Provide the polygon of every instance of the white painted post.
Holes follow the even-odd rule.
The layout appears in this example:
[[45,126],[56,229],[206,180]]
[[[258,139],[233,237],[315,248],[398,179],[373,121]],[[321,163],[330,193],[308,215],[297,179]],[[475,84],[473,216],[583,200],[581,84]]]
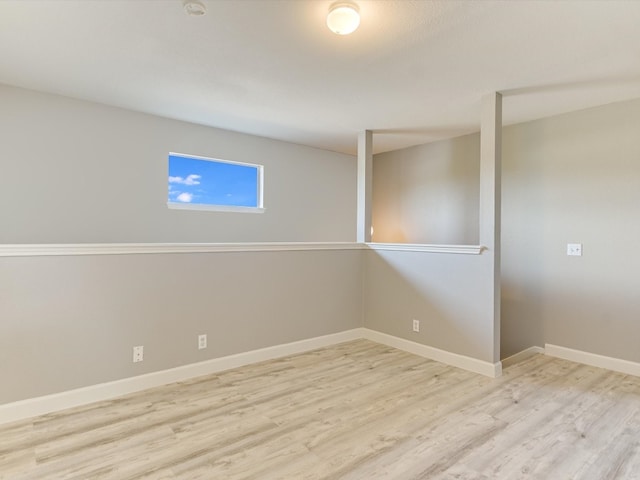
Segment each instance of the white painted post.
[[483,97],[482,102],[481,135],[480,184],[480,225],[479,236],[480,244],[488,249],[487,254],[493,258],[493,263],[494,329],[494,362],[498,362],[500,358],[500,320],[501,316],[500,273],[501,204],[501,163],[502,141],[502,97],[500,93],[494,92]]
[[357,164],[357,243],[371,242],[371,224],[372,182],[372,163],[373,159],[372,144],[372,131],[366,130],[359,134],[358,139]]

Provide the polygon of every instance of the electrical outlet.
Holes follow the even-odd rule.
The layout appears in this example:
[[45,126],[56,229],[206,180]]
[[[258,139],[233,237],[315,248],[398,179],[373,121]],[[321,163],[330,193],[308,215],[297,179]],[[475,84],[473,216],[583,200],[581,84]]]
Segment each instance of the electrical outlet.
[[419,332],[420,328],[420,321],[415,319],[413,319],[413,332]]
[[144,358],[144,347],[142,346],[134,346],[133,349],[133,363],[142,362]]
[[582,244],[578,243],[574,244],[569,243],[571,244],[567,244],[567,255],[570,256],[582,256]]
[[207,347],[207,335],[205,334],[203,334],[198,336],[198,349],[206,349]]

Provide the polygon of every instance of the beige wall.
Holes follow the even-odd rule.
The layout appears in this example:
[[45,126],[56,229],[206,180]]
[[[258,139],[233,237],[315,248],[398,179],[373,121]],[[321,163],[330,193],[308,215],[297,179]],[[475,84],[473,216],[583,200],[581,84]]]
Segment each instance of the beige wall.
[[[356,157],[157,117],[92,103],[0,85],[0,129],[2,152],[0,159],[0,244],[163,242],[292,242],[355,241]],[[310,251],[42,257],[0,257],[0,404],[146,373],[226,355],[347,330],[362,325],[362,263],[360,251]],[[265,214],[250,214],[184,211],[167,209],[167,155],[171,151],[265,164]],[[132,346],[145,346],[145,360],[140,365],[131,363]],[[198,352],[195,341],[198,334],[208,333],[209,348]]]
[[[358,250],[327,250],[321,251],[247,252],[230,253],[22,257],[0,257],[0,404],[129,377],[232,354],[343,331],[362,326],[362,252]],[[132,348],[144,344],[145,360],[141,363],[132,363]],[[208,334],[208,349],[197,350],[197,335]]]
[[[492,363],[498,360],[494,355],[493,295],[490,282],[486,281],[493,269],[492,258],[487,255],[448,254],[404,251],[368,251],[366,256],[364,284],[365,288],[364,311],[365,327],[422,344]],[[412,332],[412,319],[420,320],[420,333]]]
[[[487,202],[484,213],[486,250],[480,255],[403,250],[399,245],[393,250],[377,249],[366,254],[365,275],[365,326],[378,331],[436,348],[491,363],[499,361],[499,311],[496,307],[494,283],[496,253],[493,243],[493,188],[495,164],[499,165],[499,154],[492,147],[496,142],[493,132],[499,100],[491,96],[486,105],[485,157],[481,160],[480,134],[470,135],[446,141],[404,149],[375,156],[373,160],[373,241],[381,243],[405,243],[478,245],[480,236],[480,188],[484,185]],[[420,332],[411,331],[413,319],[420,321]]]
[[[488,256],[437,254],[420,252],[331,250],[323,251],[0,258],[0,404],[362,326],[485,361],[495,361]],[[355,232],[355,158],[22,90],[0,87],[0,129],[7,146],[0,162],[1,243],[161,241],[300,241],[353,240]],[[640,235],[640,103],[639,99],[505,128],[503,146],[502,299],[502,357],[544,342],[640,362],[639,255],[632,251]],[[199,154],[249,161],[262,154],[274,197],[266,203],[273,216],[243,216],[166,210],[166,149],[187,151],[190,144],[200,147]],[[451,164],[452,159],[470,159],[474,135],[437,146],[409,149],[410,181],[424,151],[468,153],[438,158],[434,164],[444,175],[427,175],[427,185],[435,177],[448,184],[458,178],[467,186],[477,166]],[[453,193],[452,221],[431,223],[425,235],[439,224],[449,237],[414,237],[428,243],[477,243],[477,216],[470,215],[473,194],[455,187]],[[418,193],[409,209],[416,218],[425,204],[422,186],[409,183]],[[402,171],[392,168],[395,161],[384,165],[396,191],[402,184]],[[566,242],[584,243],[584,257],[566,257]],[[145,362],[131,364],[131,347],[145,345]],[[209,334],[209,349],[198,352],[194,342],[199,333]],[[410,331],[413,317],[423,322],[419,335]]]
[[[640,99],[590,109],[509,127],[505,130],[503,157],[503,203],[502,284],[503,294],[502,351],[504,357],[530,345],[544,342],[636,362],[640,361],[640,255],[635,250],[640,234]],[[567,257],[565,246],[569,243],[583,243],[583,257]]]
[[374,229],[373,242],[435,244],[461,244],[478,245],[478,215],[480,148],[480,134],[473,134],[446,141],[442,141],[374,155],[373,180],[372,222]]
[[[337,241],[355,241],[356,157],[158,117],[73,99],[0,85],[0,129],[2,153],[0,160],[0,243],[191,242]],[[266,213],[250,214],[173,210],[167,208],[167,158],[170,151],[264,165],[264,198]]]
[[[640,351],[637,340],[640,336],[640,257],[634,249],[640,234],[640,99],[600,107],[507,127],[503,131],[501,357],[505,358],[528,347],[548,343],[633,361],[640,361]],[[435,243],[467,243],[473,239],[458,232],[472,232],[478,223],[467,212],[478,208],[477,190],[468,188],[470,183],[479,183],[475,167],[451,167],[450,174],[437,175],[450,162],[477,161],[477,155],[443,156],[442,152],[468,152],[475,135],[376,156],[374,160],[374,222],[377,241],[397,241]],[[407,303],[422,302],[433,331],[449,331],[454,327],[434,306],[445,297],[431,293],[435,286]],[[398,300],[396,307],[397,315],[390,315],[385,325],[369,307],[367,318],[386,331],[406,332],[406,317],[414,314]],[[449,278],[447,269],[438,269],[438,262],[430,261],[420,266],[428,276]],[[583,257],[566,257],[566,243],[584,243]],[[448,334],[437,341],[441,345],[462,345],[464,333],[457,342],[449,343],[456,335]],[[451,218],[444,222],[430,200],[434,197]],[[445,237],[422,233],[437,224],[444,234],[459,233]],[[463,197],[459,189],[468,189],[466,208],[455,208]],[[510,100],[506,97],[504,109],[508,110]],[[392,286],[396,298],[404,298]],[[428,168],[441,169],[429,174]],[[426,298],[435,304],[427,307]],[[402,275],[388,271],[399,279]]]

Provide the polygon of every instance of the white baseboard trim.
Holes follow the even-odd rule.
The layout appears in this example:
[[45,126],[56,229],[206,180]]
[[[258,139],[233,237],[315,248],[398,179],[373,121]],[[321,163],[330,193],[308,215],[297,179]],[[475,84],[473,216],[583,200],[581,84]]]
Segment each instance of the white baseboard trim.
[[502,372],[502,366],[500,362],[494,364],[462,355],[449,352],[365,328],[356,328],[346,331],[222,357],[147,374],[48,395],[0,405],[0,424],[7,423],[100,401],[108,400],[131,393],[251,364],[263,361],[279,358],[362,338],[412,353],[433,360],[491,377],[499,377]]
[[543,347],[533,346],[526,349],[508,357],[502,360],[501,361],[503,369],[513,365],[521,362],[537,354],[544,354],[545,350]]
[[376,331],[364,328],[363,335],[366,339],[402,350],[433,360],[480,374],[494,378],[501,376],[502,372],[502,362],[492,363],[466,356],[446,351]]
[[547,355],[588,365],[607,369],[622,373],[636,376],[640,376],[640,363],[630,361],[601,355],[550,344],[545,344],[545,352]]
[[235,368],[254,363],[300,353],[348,341],[364,338],[363,327],[346,331],[232,355],[147,374],[48,395],[0,405],[0,424],[7,423],[87,404],[111,399],[119,396],[192,378]]

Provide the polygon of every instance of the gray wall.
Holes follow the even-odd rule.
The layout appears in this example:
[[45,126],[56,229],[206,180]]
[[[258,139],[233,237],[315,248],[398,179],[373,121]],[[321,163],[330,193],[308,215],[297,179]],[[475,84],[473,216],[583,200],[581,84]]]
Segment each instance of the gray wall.
[[[2,154],[0,158],[0,244],[39,243],[355,241],[356,187],[356,160],[351,156],[225,131],[47,94],[0,86],[0,127]],[[141,374],[231,354],[347,330],[362,325],[362,251],[306,251],[0,258],[0,404]],[[181,211],[167,209],[167,155],[171,151],[265,164],[265,214],[252,214]],[[130,352],[134,345],[145,345],[145,362],[133,365]],[[196,340],[200,333],[208,333],[209,349],[197,351]]]
[[[493,354],[489,257],[390,251],[327,251],[0,258],[0,404],[240,352],[363,326],[387,333],[490,362]],[[0,86],[2,146],[0,185],[0,243],[94,242],[348,241],[355,237],[355,158],[34,92]],[[639,256],[632,250],[640,234],[640,135],[640,99],[505,128],[503,160],[502,357],[544,342],[640,362],[640,307]],[[173,211],[166,209],[166,155],[169,150],[255,162],[258,154],[265,160],[267,184],[265,216]],[[566,242],[584,243],[584,257],[565,257]],[[145,345],[145,362],[131,364],[131,346]],[[199,333],[208,333],[210,348],[201,352],[194,347]],[[466,208],[457,210],[461,223],[474,221]],[[413,317],[423,322],[419,335],[410,331]],[[470,232],[478,228],[476,224],[449,230]],[[469,179],[470,172],[444,177]]]
[[[2,153],[0,160],[0,243],[191,242],[337,241],[355,241],[356,159],[352,156],[201,126],[77,100],[0,85],[0,130]],[[167,209],[167,158],[170,151],[265,165],[265,214],[252,214],[172,210]]]
[[[362,252],[357,250],[327,250],[321,251],[248,252],[236,253],[23,257],[0,257],[0,404],[151,372],[227,355],[342,331],[362,326]],[[145,360],[141,363],[131,363],[133,345],[145,345]],[[208,334],[208,349],[197,350],[197,335]]]
[[[637,340],[640,336],[640,256],[633,249],[640,235],[640,99],[600,107],[507,127],[503,131],[501,357],[505,358],[528,347],[548,343],[638,362],[640,354]],[[441,152],[465,151],[460,138],[376,156],[374,160],[374,224],[376,241],[417,241],[449,243],[447,239],[424,235],[382,236],[385,232],[417,232],[440,221],[424,189],[435,189],[430,197],[441,197],[437,204],[447,206],[449,193],[452,205],[459,205],[460,188],[473,180],[474,171],[470,168],[464,176],[425,174],[433,156],[435,166],[448,165]],[[407,322],[413,314],[429,318],[429,333],[448,332],[435,340],[434,345],[458,351],[466,341],[464,330],[456,331],[460,325],[447,312],[452,306],[445,303],[446,293],[434,294],[441,276],[445,285],[455,289],[455,282],[449,279],[449,267],[443,268],[436,260],[415,257],[415,267],[403,259],[376,258],[372,268],[396,280],[367,280],[381,286],[374,291],[380,295],[386,287],[398,299],[390,310],[392,299],[372,296],[367,308],[367,322],[374,328],[412,339]],[[464,209],[448,208],[448,214],[455,217],[440,225],[446,232],[449,225],[470,224],[457,230],[473,231],[476,220],[465,212],[477,208],[477,197]],[[584,243],[584,257],[566,257],[566,243]],[[392,223],[385,227],[383,217],[386,211],[414,225]],[[388,318],[384,321],[376,309],[387,312]],[[417,275],[423,275],[422,286],[416,286]],[[506,97],[504,109],[508,110],[510,100]],[[443,185],[432,185],[434,179],[439,179]],[[405,282],[404,295],[398,288]],[[468,279],[460,277],[462,284],[466,286]],[[466,154],[458,159],[474,158]],[[406,269],[415,270],[410,277]]]
[[479,133],[442,141],[374,155],[372,207],[373,241],[395,243],[454,244],[478,245],[480,142]]
[[[417,251],[378,251],[367,252],[365,268],[365,327],[444,350],[492,363],[499,361],[499,350],[494,321],[493,252],[489,250],[480,255],[446,254]],[[376,155],[373,160],[373,242],[478,245],[480,236],[479,225],[480,165],[480,134],[476,134]],[[412,332],[412,319],[420,320],[420,332]],[[492,175],[493,169],[487,168],[486,173]]]
[[[590,109],[509,127],[505,130],[503,157],[502,355],[507,356],[533,344],[540,345],[544,342],[636,362],[640,361],[640,256],[635,249],[640,239],[640,99]],[[583,243],[583,257],[566,257],[566,245],[570,243]]]
[[[496,361],[494,357],[493,295],[490,282],[487,281],[493,268],[492,258],[487,255],[474,255],[395,251],[366,251],[365,276],[365,327],[451,352],[468,356],[492,363]],[[412,319],[420,320],[420,333],[412,332]]]

